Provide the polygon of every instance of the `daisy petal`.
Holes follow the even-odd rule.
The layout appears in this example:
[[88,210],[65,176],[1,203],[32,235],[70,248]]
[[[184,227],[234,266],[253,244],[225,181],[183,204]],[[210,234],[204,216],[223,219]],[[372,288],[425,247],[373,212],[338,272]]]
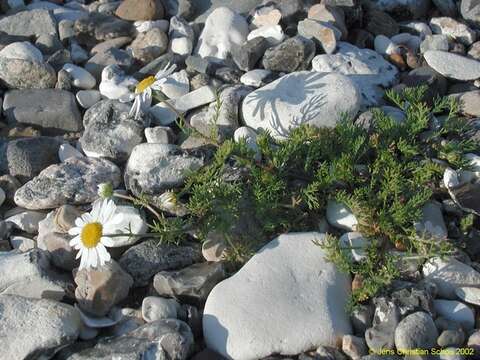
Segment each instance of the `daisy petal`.
[[109,247],[113,247],[115,244],[112,238],[106,237],[102,237],[100,241],[103,246]]
[[81,233],[82,229],[81,227],[71,227],[73,228],[69,229],[68,234],[71,235],[79,235]]
[[94,248],[90,249],[90,263],[93,268],[95,268],[97,267],[98,259],[98,255],[96,249],[97,248]]
[[111,257],[107,250],[106,249],[103,245],[104,244],[99,244],[97,247],[97,251],[100,259],[105,263],[109,261],[110,261]]
[[69,241],[69,245],[72,246],[78,245],[79,244],[81,240],[80,241],[80,236],[77,236],[75,237]]
[[78,252],[75,259],[79,259],[82,255],[83,251],[83,248],[81,248]]
[[82,228],[85,224],[85,221],[81,218],[83,217],[78,217],[77,219],[76,217],[75,223],[76,227]]

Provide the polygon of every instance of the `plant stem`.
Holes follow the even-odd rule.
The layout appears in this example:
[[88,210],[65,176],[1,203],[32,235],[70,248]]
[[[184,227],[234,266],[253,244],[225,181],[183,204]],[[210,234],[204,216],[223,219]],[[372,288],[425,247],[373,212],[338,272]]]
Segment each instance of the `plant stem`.
[[[128,200],[135,203],[135,202],[139,202],[139,199],[136,198],[131,196],[127,195],[120,194],[116,192],[114,192],[113,196],[123,199]],[[157,219],[162,219],[162,217],[150,204],[142,202],[142,206],[149,210]]]

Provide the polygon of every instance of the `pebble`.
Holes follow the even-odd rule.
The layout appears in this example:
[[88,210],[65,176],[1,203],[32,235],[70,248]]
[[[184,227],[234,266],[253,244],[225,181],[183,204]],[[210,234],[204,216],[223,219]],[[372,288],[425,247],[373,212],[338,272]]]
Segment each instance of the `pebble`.
[[341,40],[340,39],[342,35],[341,31],[332,24],[311,19],[306,19],[299,22],[298,25],[298,33],[303,36],[309,38],[313,39],[317,44],[324,52],[328,54],[332,54],[335,50],[337,45],[337,40]]
[[368,240],[363,237],[361,233],[355,232],[349,232],[344,234],[340,237],[339,241],[342,247],[344,247],[348,251],[350,251],[352,256],[353,260],[358,262],[366,258],[366,254],[365,251],[369,244]]
[[248,94],[243,102],[242,113],[245,124],[255,130],[261,128],[269,130],[272,136],[278,139],[285,138],[292,129],[307,123],[314,126],[322,126],[333,127],[339,119],[339,113],[345,113],[354,116],[359,110],[361,101],[359,93],[354,83],[344,75],[336,74],[325,74],[305,71],[290,73],[271,83]]
[[246,40],[250,41],[258,37],[264,38],[267,40],[270,46],[274,46],[282,43],[285,38],[285,35],[281,26],[279,25],[267,25],[251,31],[248,35]]
[[424,57],[429,66],[444,76],[448,78],[465,81],[470,80],[474,80],[480,77],[480,61],[465,57],[457,54],[434,50],[429,50],[424,53]]
[[127,163],[125,171],[125,184],[127,188],[135,194],[159,194],[166,190],[176,187],[182,184],[185,178],[185,172],[189,170],[194,170],[200,168],[203,164],[203,159],[193,156],[179,149],[177,145],[144,143],[135,147],[132,152]]
[[159,320],[172,318],[173,319],[177,319],[177,310],[181,305],[176,301],[172,299],[162,298],[163,297],[148,296],[143,299],[142,306],[141,310],[143,319],[147,322],[151,322]]
[[0,295],[0,307],[2,311],[0,318],[0,331],[3,335],[0,339],[0,359],[21,359],[39,357],[47,358],[52,356],[55,349],[66,346],[75,342],[79,335],[81,327],[81,320],[78,312],[70,305],[46,299],[37,300],[20,296]]
[[480,116],[480,105],[479,107],[480,90],[475,90],[449,95],[458,101],[460,105],[460,110],[463,114],[471,116],[476,117]]
[[301,36],[295,36],[284,41],[276,46],[266,50],[262,62],[263,66],[266,70],[291,73],[300,70],[306,70],[315,54],[315,45],[313,41]]
[[4,190],[0,187],[0,206],[3,205],[4,201],[5,203],[6,198],[6,194]]
[[448,36],[463,44],[468,46],[475,42],[476,39],[476,35],[475,31],[471,29],[463,23],[459,22],[452,18],[446,17],[438,17],[430,19],[430,26],[434,34],[443,34]]
[[157,127],[145,128],[145,137],[148,143],[173,144],[175,137],[175,135],[170,127],[158,126]]
[[136,79],[130,76],[127,76],[122,68],[115,64],[106,66],[102,71],[101,80],[99,87],[100,94],[109,99],[114,100],[130,101],[134,99],[131,89],[135,87],[138,83]]
[[60,161],[63,162],[69,158],[73,157],[80,158],[84,157],[84,155],[78,150],[69,144],[65,143],[59,146],[58,155]]
[[202,305],[206,300],[208,295],[215,285],[226,277],[224,266],[222,262],[215,262],[213,263],[204,263],[194,264],[177,271],[162,271],[156,274],[154,278],[153,285],[158,294],[165,297],[174,297],[180,301]]
[[216,62],[225,60],[230,53],[233,47],[240,46],[247,40],[248,30],[248,25],[245,18],[226,7],[218,7],[208,17],[205,22],[205,26],[198,40],[198,45],[195,53],[204,58],[208,58]]
[[150,62],[154,60],[166,52],[169,43],[168,36],[160,28],[154,28],[146,32],[138,34],[134,41],[130,45],[128,48],[131,52],[134,58],[145,64]]
[[431,316],[424,312],[416,312],[409,315],[400,322],[395,330],[395,344],[397,349],[411,350],[414,349],[429,349],[435,347],[438,336],[438,332],[434,322]]
[[4,174],[8,174],[15,177],[22,182],[28,181],[35,177],[45,168],[58,162],[58,149],[62,142],[50,137],[33,137],[29,138],[22,138],[5,142],[0,141],[0,172]]
[[50,11],[42,9],[33,9],[35,10],[22,11],[12,15],[3,17],[0,21],[0,31],[6,32],[10,35],[24,36],[28,37],[33,36],[39,36],[42,34],[57,34],[56,23],[57,23]]
[[9,123],[14,124],[31,125],[39,127],[46,133],[53,134],[59,134],[67,132],[75,132],[80,131],[83,127],[80,112],[76,103],[74,95],[68,91],[57,89],[30,89],[26,90],[14,90],[8,91],[5,95],[3,105],[3,109]]
[[65,204],[80,204],[91,203],[98,197],[97,190],[97,186],[102,183],[111,182],[115,189],[120,183],[120,170],[116,165],[104,159],[82,158],[70,158],[63,163],[49,166],[39,173],[40,174],[17,190],[14,200],[17,205],[32,210],[55,208]]
[[432,50],[443,51],[448,52],[449,48],[449,43],[448,36],[446,35],[440,34],[437,34],[433,35],[427,35],[420,45],[420,50],[423,55],[427,50]]
[[[8,88],[17,89],[37,89],[54,88],[56,81],[56,74],[54,69],[43,61],[43,56],[40,51],[28,42],[15,42],[3,48],[0,52],[0,77]],[[0,21],[0,29],[1,27],[1,19]]]
[[350,335],[344,335],[342,341],[342,351],[347,355],[353,360],[357,360],[368,354],[368,348],[365,341],[364,337],[358,337]]
[[154,275],[161,271],[172,270],[183,268],[201,260],[202,256],[199,248],[190,246],[159,245],[155,239],[142,242],[129,248],[121,257],[119,261],[120,266],[134,278],[134,287],[146,286]]
[[120,5],[115,11],[115,15],[122,19],[131,21],[146,20],[153,20],[162,19],[164,16],[164,8],[162,2],[159,0],[123,0]]
[[478,284],[480,281],[480,273],[479,273],[471,267],[451,257],[447,257],[443,259],[436,257],[430,260],[424,265],[422,270],[425,280],[432,282],[436,284],[439,296],[446,299],[456,299],[456,289],[474,284]]
[[379,298],[374,300],[375,307],[375,311],[373,319],[372,327],[367,329],[365,332],[365,339],[370,350],[377,351],[383,349],[394,349],[395,343],[395,332],[400,320],[400,308],[393,302],[384,298]]
[[34,249],[21,253],[13,251],[11,252],[0,252],[0,289],[0,294],[7,294],[38,299],[44,298],[58,301],[62,299],[65,294],[65,290],[62,286],[61,276],[51,267],[49,260],[49,253],[39,249]]
[[75,298],[81,310],[92,315],[101,317],[106,315],[114,306],[127,297],[130,288],[133,284],[133,278],[127,273],[113,260],[111,260],[101,267],[80,270],[75,273],[74,280],[77,285],[75,292]]
[[477,27],[480,23],[480,11],[477,0],[462,0],[460,3],[460,11],[462,16],[467,22],[471,23]]
[[30,250],[36,247],[36,241],[29,238],[21,236],[14,236],[10,238],[10,243],[13,249],[17,249],[21,252],[25,252]]
[[340,203],[333,201],[329,201],[327,205],[326,213],[326,217],[329,224],[334,227],[348,231],[355,231],[358,224],[357,220],[349,208],[344,205]]
[[83,121],[85,129],[79,141],[85,154],[90,157],[98,158],[103,157],[111,160],[116,163],[122,163],[126,161],[135,147],[143,142],[143,135],[145,127],[150,125],[150,118],[146,115],[142,114],[139,119],[130,114],[131,105],[122,103],[115,100],[104,100],[97,103],[91,107],[85,112]]
[[[203,331],[207,347],[228,358],[245,359],[259,359],[275,353],[286,355],[294,355],[322,345],[335,346],[343,336],[351,332],[350,320],[345,310],[345,302],[350,290],[350,281],[346,275],[340,272],[330,263],[325,261],[323,251],[314,245],[312,240],[322,240],[323,235],[318,233],[298,233],[280,236],[269,243],[249,260],[235,275],[219,283],[211,292],[206,303],[203,316]],[[273,323],[278,324],[265,332],[264,324]],[[323,271],[311,273],[315,268]],[[266,270],[276,268],[274,272]],[[309,309],[308,313],[302,309]]]
[[272,72],[268,70],[262,69],[255,69],[250,71],[249,71],[242,75],[240,79],[240,82],[245,85],[250,86],[257,88],[258,88],[267,84],[268,80],[272,78]]
[[81,90],[76,93],[76,98],[78,103],[82,108],[87,109],[88,109],[93,106],[97,103],[101,101],[102,95],[99,90]]
[[455,290],[455,294],[459,297],[458,298],[468,303],[475,305],[480,305],[480,290],[479,288],[471,287],[460,287]]
[[437,299],[433,301],[434,308],[438,315],[446,319],[460,323],[467,332],[473,329],[475,325],[475,318],[473,310],[469,307],[461,302],[457,301],[445,300],[441,299]]
[[76,87],[80,89],[86,89],[86,90],[94,88],[96,84],[96,80],[89,72],[82,68],[73,64],[64,64],[63,68],[70,76],[72,80],[72,84]]
[[100,339],[95,346],[80,350],[69,356],[70,360],[87,360],[104,358],[115,359],[120,359],[125,357],[126,355],[133,359],[142,358],[146,353],[154,359],[186,359],[191,352],[194,344],[194,338],[191,330],[187,324],[179,320],[173,319],[164,319],[145,324],[123,335],[113,338]]
[[[13,224],[19,229],[30,234],[35,234],[38,230],[38,226],[39,222],[45,218],[46,214],[42,212],[32,211],[25,210],[20,208],[14,208],[5,214],[6,216],[5,221],[11,222]],[[9,213],[13,213],[10,217]]]
[[422,208],[422,217],[419,222],[414,224],[418,236],[423,237],[428,239],[432,238],[442,240],[440,239],[445,239],[448,237],[448,233],[446,225],[443,217],[441,204],[437,202],[427,202]]
[[209,262],[216,262],[224,260],[227,254],[227,250],[228,248],[226,244],[221,235],[209,234],[208,238],[202,244],[202,254],[205,260]]
[[345,75],[355,83],[362,96],[362,105],[365,106],[377,105],[382,99],[384,92],[383,88],[392,86],[397,83],[398,71],[396,67],[385,60],[376,52],[369,49],[361,49],[348,43],[340,42],[338,45],[338,52],[332,55],[317,55],[312,61],[312,69],[319,72],[337,73]]

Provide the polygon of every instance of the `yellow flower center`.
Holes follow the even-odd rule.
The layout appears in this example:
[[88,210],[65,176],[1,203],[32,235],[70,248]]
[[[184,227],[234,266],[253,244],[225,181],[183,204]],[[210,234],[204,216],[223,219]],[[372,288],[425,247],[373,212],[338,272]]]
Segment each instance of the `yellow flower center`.
[[149,76],[138,83],[136,87],[136,93],[140,93],[144,91],[153,84],[156,80],[157,79],[153,76]]
[[92,248],[96,247],[98,243],[99,243],[102,236],[102,232],[103,228],[101,224],[97,222],[93,222],[95,223],[89,223],[84,226],[81,232],[81,240],[83,244],[86,248]]

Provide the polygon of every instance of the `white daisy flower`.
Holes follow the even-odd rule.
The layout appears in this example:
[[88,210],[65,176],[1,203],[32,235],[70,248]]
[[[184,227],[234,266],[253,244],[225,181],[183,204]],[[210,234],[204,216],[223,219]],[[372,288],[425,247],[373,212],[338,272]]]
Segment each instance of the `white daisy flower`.
[[130,116],[134,115],[137,119],[142,112],[146,112],[151,106],[152,100],[152,90],[160,90],[162,86],[170,75],[174,72],[176,68],[176,64],[171,65],[169,62],[167,65],[154,76],[150,76],[144,79],[137,84],[135,90],[135,98],[130,112]]
[[111,259],[111,255],[107,252],[106,247],[112,247],[114,244],[113,240],[104,234],[111,234],[111,227],[115,225],[116,221],[116,204],[111,200],[98,200],[93,203],[93,207],[90,213],[86,213],[75,220],[75,226],[69,230],[69,234],[75,236],[70,242],[70,245],[79,251],[76,258],[81,258],[79,270],[86,269],[93,267],[102,266]]
[[177,205],[177,199],[175,193],[171,191],[167,191],[160,195],[159,198],[160,206],[165,209],[170,210],[175,209]]

